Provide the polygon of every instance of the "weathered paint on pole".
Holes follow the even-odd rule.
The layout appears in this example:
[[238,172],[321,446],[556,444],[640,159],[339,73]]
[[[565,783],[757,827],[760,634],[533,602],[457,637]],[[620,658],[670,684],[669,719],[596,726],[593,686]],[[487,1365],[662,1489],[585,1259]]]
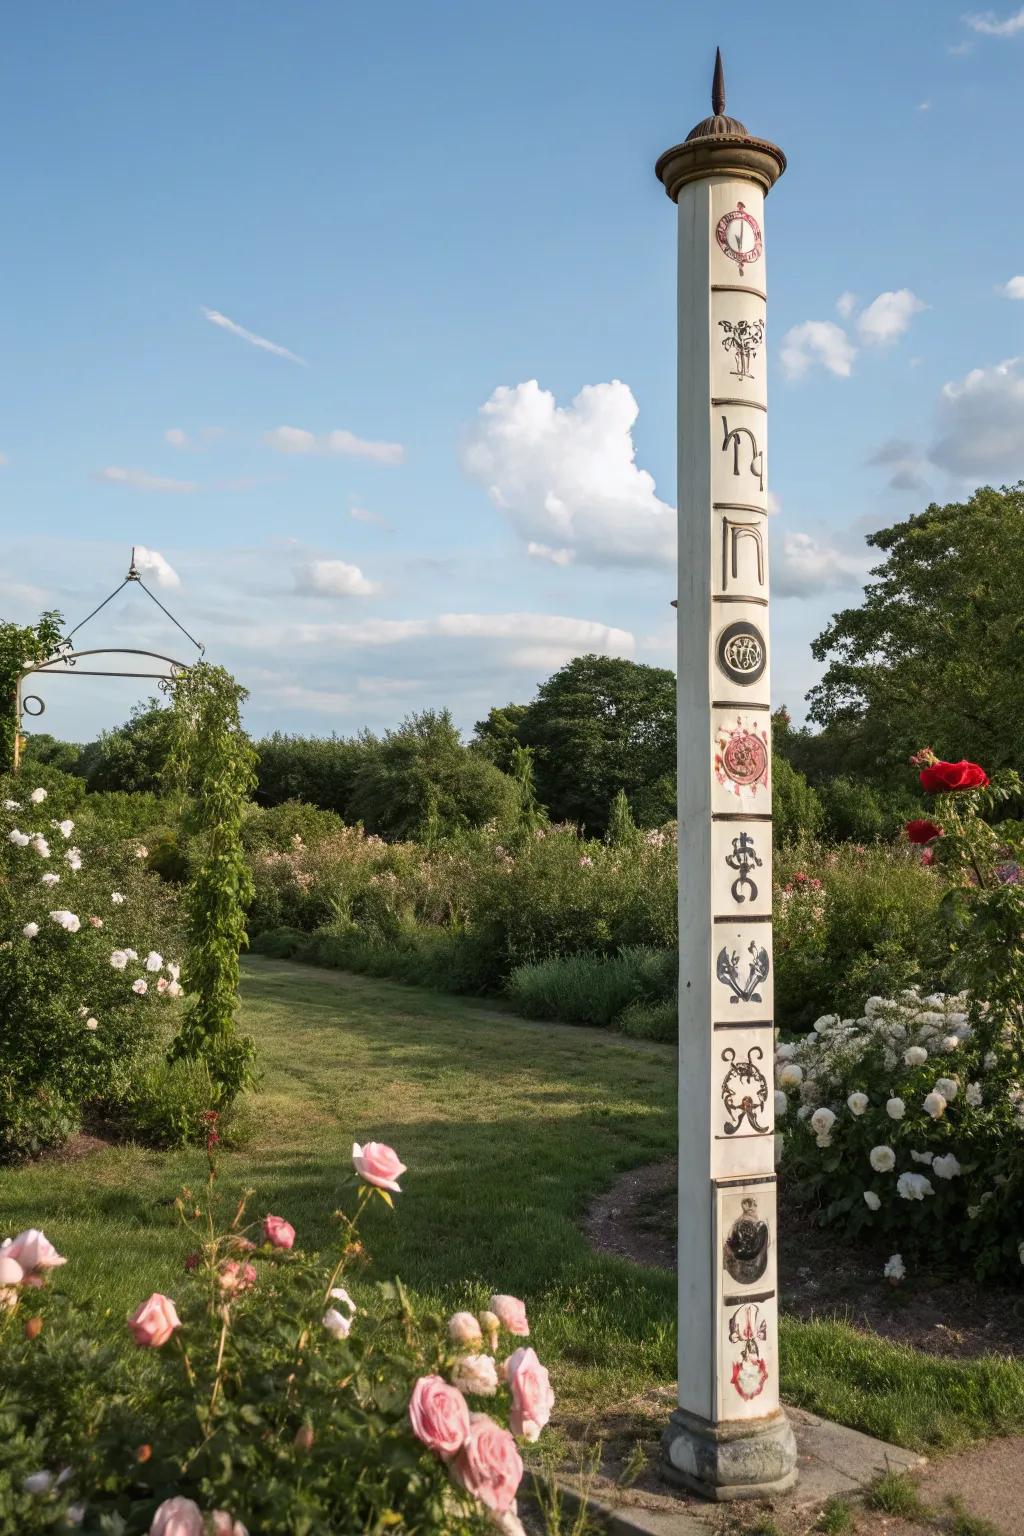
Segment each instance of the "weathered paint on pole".
[[658,161],[657,173],[678,207],[678,519],[679,1062],[678,1408],[664,1437],[668,1474],[713,1499],[757,1496],[789,1487],[796,1477],[793,1433],[779,1405],[774,1141],[772,888],[766,345],[767,319],[764,196],[786,166],[782,151],[724,115],[724,78],[719,56],[713,81],[713,115]]

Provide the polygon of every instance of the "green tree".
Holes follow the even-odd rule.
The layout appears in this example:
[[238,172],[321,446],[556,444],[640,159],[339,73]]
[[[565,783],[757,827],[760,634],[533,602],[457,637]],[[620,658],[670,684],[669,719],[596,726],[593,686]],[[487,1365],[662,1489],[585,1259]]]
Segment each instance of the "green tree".
[[22,768],[41,767],[50,767],[71,775],[80,775],[83,744],[61,740],[46,732],[33,732],[24,735],[21,762]]
[[81,750],[80,765],[90,791],[152,792],[159,788],[172,748],[174,729],[172,713],[159,699],[153,697],[134,706],[127,722],[111,731],[101,733],[100,737]]
[[474,736],[470,743],[471,749],[479,753],[504,772],[511,773],[516,751],[522,745],[519,735],[520,726],[529,706],[511,703],[503,707],[493,707],[484,720],[476,722]]
[[349,812],[372,832],[395,839],[417,838],[429,840],[494,820],[511,820],[519,798],[512,780],[479,754],[468,749],[463,743],[449,711],[415,713],[379,739],[368,734],[362,738],[364,749],[354,777]]
[[276,732],[258,743],[258,779],[256,797],[261,805],[272,806],[298,799],[335,812],[346,819],[352,819],[349,807],[357,770],[366,750],[365,741],[334,736],[323,738],[293,736]]
[[1020,706],[1021,678],[1024,674],[1024,619],[1020,595],[1024,587],[1024,483],[1005,489],[980,488],[966,502],[929,506],[923,513],[870,535],[867,543],[885,553],[860,606],[840,612],[811,646],[815,658],[829,664],[821,682],[809,692],[810,717],[831,741],[833,770],[882,782],[893,780],[912,751],[930,745],[942,758],[973,758],[991,770],[1017,765],[1024,759],[1024,711]]
[[14,767],[20,723],[17,709],[18,681],[26,666],[43,661],[56,651],[62,639],[63,617],[55,609],[43,613],[35,625],[22,626],[9,622],[0,623],[0,771]]
[[772,791],[773,837],[776,846],[781,847],[796,841],[802,836],[814,836],[820,831],[822,823],[822,806],[818,795],[799,771],[793,768],[786,759],[773,751],[772,762]]
[[515,784],[518,796],[518,807],[516,815],[516,832],[525,837],[532,836],[548,822],[547,812],[538,799],[536,791],[533,749],[517,744],[513,746],[510,763],[510,776]]
[[656,825],[675,816],[676,688],[673,672],[617,658],[589,655],[573,659],[543,684],[518,725],[521,742],[535,749],[537,788],[553,819],[578,823],[591,835],[604,834],[611,803],[619,789],[625,792],[641,825]]
[[619,789],[613,798],[609,812],[605,839],[611,847],[629,847],[636,839],[637,828],[632,814],[627,796],[623,790]]

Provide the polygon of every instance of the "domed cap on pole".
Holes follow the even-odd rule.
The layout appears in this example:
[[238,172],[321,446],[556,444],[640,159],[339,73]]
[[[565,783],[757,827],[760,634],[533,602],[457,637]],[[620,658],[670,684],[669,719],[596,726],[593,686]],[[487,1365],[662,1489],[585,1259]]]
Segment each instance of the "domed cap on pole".
[[692,129],[684,142],[668,150],[659,158],[655,169],[669,196],[676,202],[682,187],[690,181],[713,175],[733,175],[756,181],[767,192],[786,168],[786,158],[782,150],[770,142],[750,135],[744,123],[725,114],[726,103],[724,69],[720,49],[716,49],[716,57],[711,90],[712,116],[705,118]]

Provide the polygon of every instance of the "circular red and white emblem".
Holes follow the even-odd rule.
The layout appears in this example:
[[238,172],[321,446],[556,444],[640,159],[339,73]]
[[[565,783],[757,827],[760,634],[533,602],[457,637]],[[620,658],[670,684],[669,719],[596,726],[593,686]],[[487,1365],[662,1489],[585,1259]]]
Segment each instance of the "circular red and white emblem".
[[716,239],[719,247],[725,256],[738,264],[741,277],[745,266],[755,263],[762,256],[762,231],[757,221],[746,209],[744,203],[740,201],[735,208],[721,217],[716,228]]

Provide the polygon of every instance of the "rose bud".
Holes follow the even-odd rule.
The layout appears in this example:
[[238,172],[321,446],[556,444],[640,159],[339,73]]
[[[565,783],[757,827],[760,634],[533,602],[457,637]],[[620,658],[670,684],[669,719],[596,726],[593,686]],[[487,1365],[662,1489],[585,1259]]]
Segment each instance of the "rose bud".
[[142,1443],[135,1449],[135,1458],[138,1463],[143,1464],[151,1458],[152,1454],[152,1447],[147,1443]]
[[276,1248],[283,1250],[289,1250],[293,1247],[296,1235],[295,1230],[286,1220],[272,1214],[268,1214],[263,1223],[263,1233],[266,1241]]
[[161,1347],[168,1342],[177,1328],[181,1326],[173,1301],[159,1293],[154,1293],[128,1320],[128,1326],[137,1344],[141,1347]]
[[315,1437],[313,1429],[311,1425],[307,1423],[302,1425],[295,1434],[294,1441],[295,1446],[303,1451],[307,1451],[311,1450],[314,1443]]
[[498,1336],[501,1324],[499,1319],[493,1311],[485,1310],[478,1313],[478,1319],[484,1334],[488,1340],[490,1349],[494,1351],[497,1347]]
[[30,1341],[35,1340],[41,1332],[43,1327],[43,1318],[37,1315],[26,1320],[24,1327],[24,1333],[26,1338]]
[[482,1340],[481,1328],[477,1318],[467,1311],[456,1312],[448,1321],[448,1336],[453,1342],[464,1345],[479,1344]]

